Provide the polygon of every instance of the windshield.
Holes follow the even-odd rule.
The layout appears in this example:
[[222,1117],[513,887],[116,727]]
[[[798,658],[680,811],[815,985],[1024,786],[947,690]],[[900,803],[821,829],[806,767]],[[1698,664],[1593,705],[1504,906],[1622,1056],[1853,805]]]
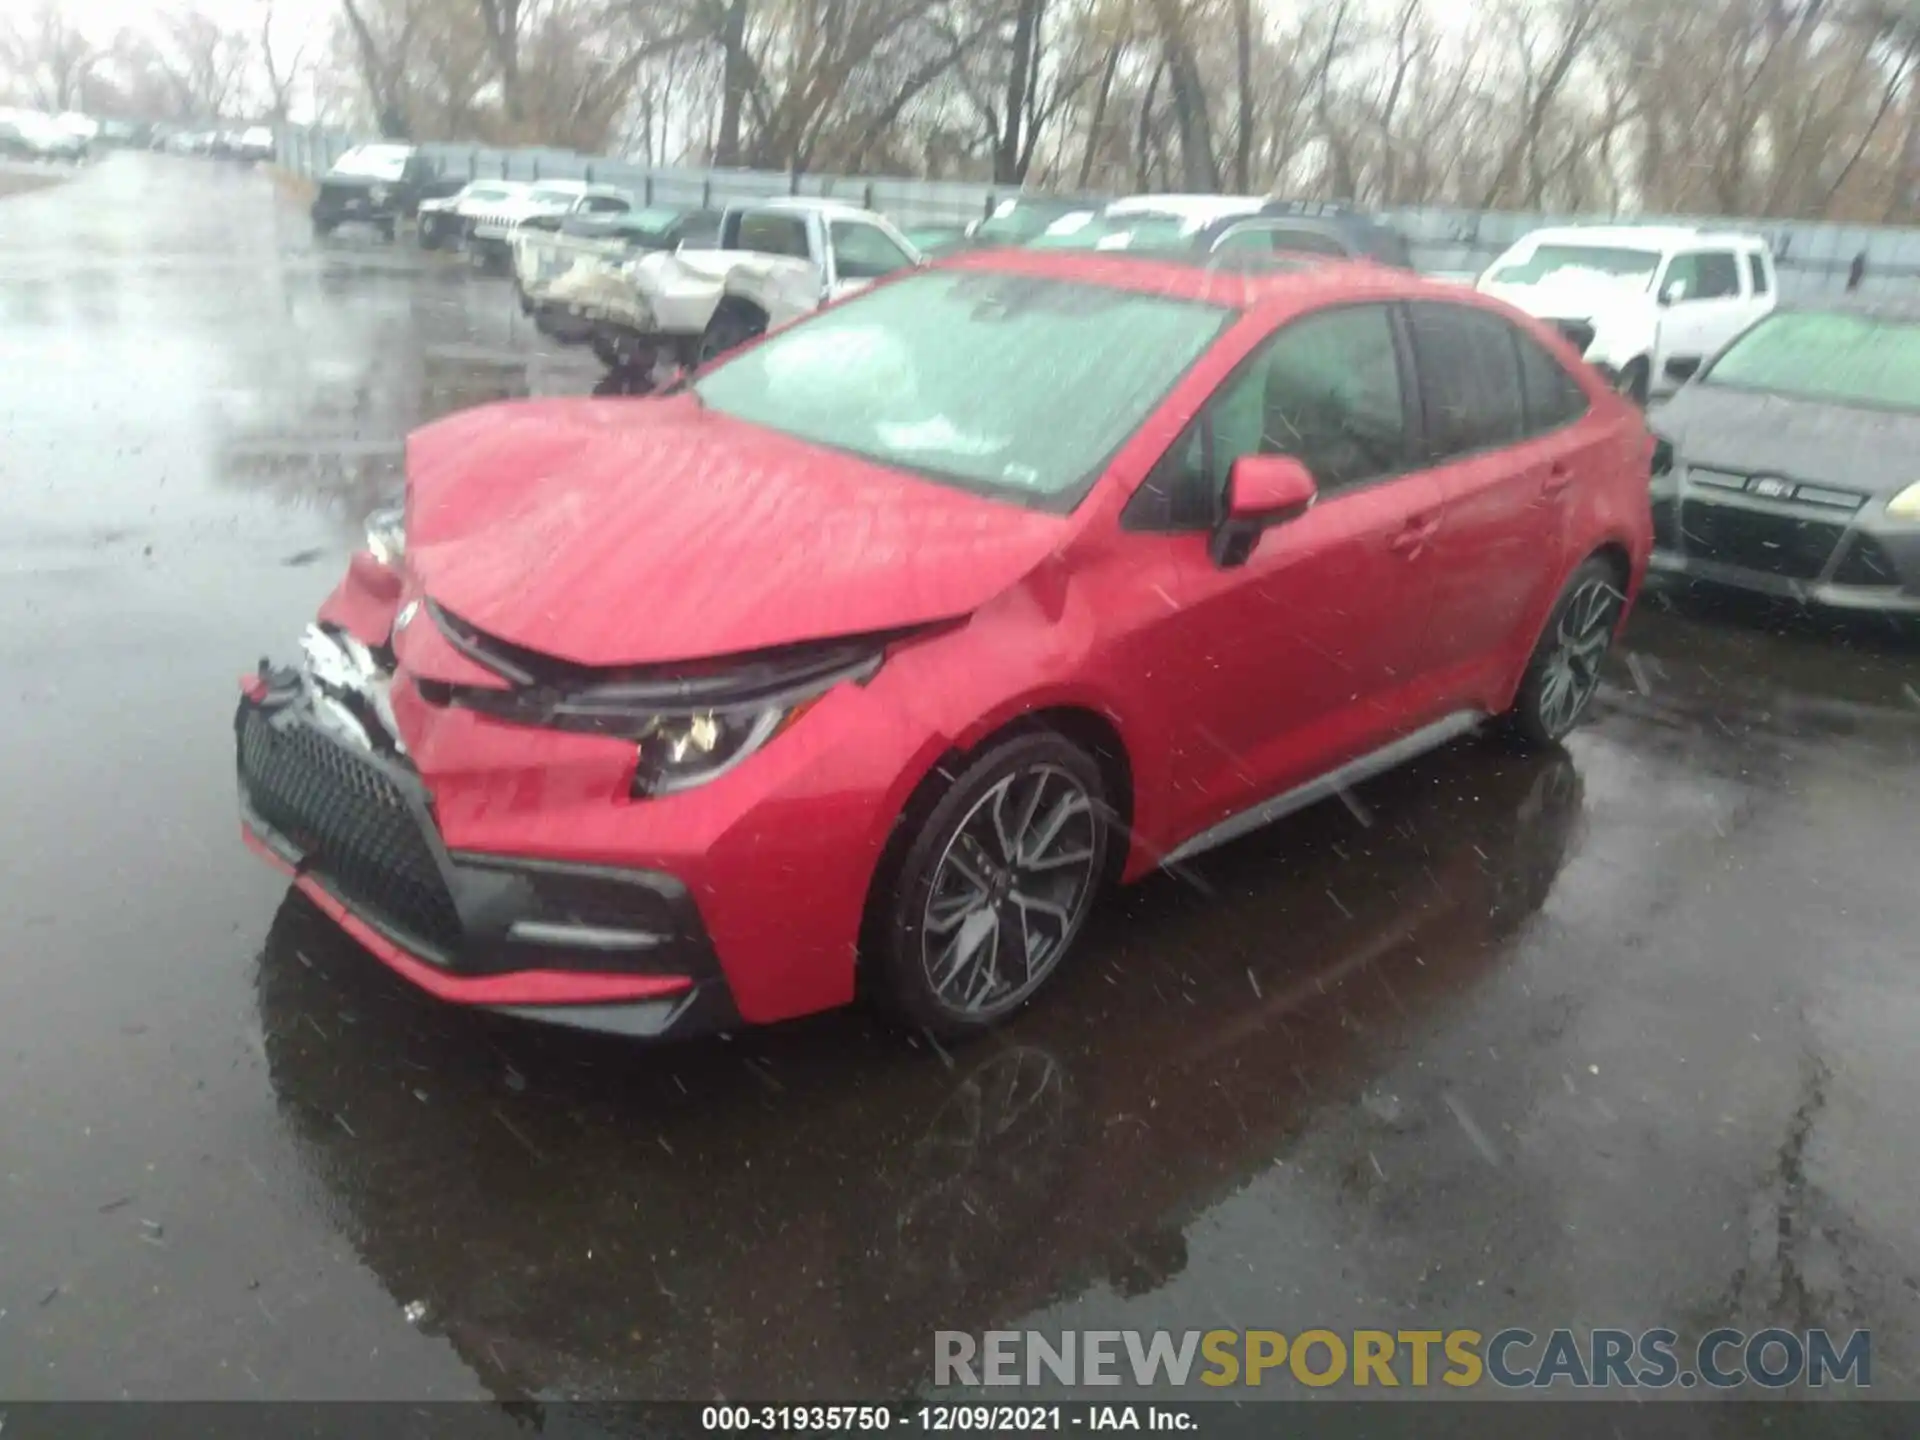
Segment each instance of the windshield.
[[1702,378],[1704,383],[1807,399],[1908,411],[1920,411],[1920,324],[1838,312],[1778,312],[1747,331],[1713,363]]
[[1170,213],[1138,211],[1119,215],[1087,215],[1054,225],[1032,242],[1032,249],[1123,250],[1128,251],[1182,249],[1203,223],[1195,219]]
[[1495,284],[1536,284],[1555,274],[1585,272],[1616,279],[1637,281],[1643,288],[1650,285],[1661,260],[1660,251],[1598,245],[1547,244],[1536,247],[1531,255],[1519,261],[1499,266],[1490,277]]
[[975,239],[988,244],[1020,245],[1035,239],[1053,226],[1075,216],[1083,220],[1092,218],[1094,211],[1062,212],[1057,206],[1027,204],[1007,200],[1001,203],[990,217],[979,224],[975,231]]
[[333,166],[329,174],[337,177],[397,181],[401,179],[411,152],[404,148],[384,146],[366,146],[349,150]]
[[479,202],[493,202],[511,198],[516,192],[514,188],[503,184],[480,184],[467,186],[461,197],[465,200]]
[[528,192],[528,199],[531,204],[550,206],[571,206],[580,196],[580,192],[569,188],[536,186]]
[[951,482],[1043,506],[1068,504],[1228,322],[1232,312],[1218,306],[1085,284],[1000,274],[956,272],[918,275],[887,285],[765,341],[697,381],[695,391],[708,406],[736,418]]

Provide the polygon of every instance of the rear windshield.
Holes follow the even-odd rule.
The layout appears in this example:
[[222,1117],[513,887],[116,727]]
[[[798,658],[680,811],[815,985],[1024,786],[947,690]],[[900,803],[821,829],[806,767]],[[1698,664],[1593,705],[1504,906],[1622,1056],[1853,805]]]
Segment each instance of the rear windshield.
[[337,177],[395,181],[401,179],[411,152],[403,148],[380,146],[367,146],[348,150],[333,166],[329,174]]
[[1498,284],[1535,284],[1553,275],[1587,273],[1612,278],[1634,280],[1650,286],[1661,259],[1660,251],[1600,245],[1546,244],[1537,246],[1527,258],[1498,266],[1488,278]]
[[889,283],[770,337],[699,379],[694,390],[711,408],[746,421],[960,486],[1046,508],[1070,508],[1115,451],[1219,333],[1235,312],[1216,305],[1074,282],[984,272],[931,272]]
[[1093,206],[1081,211],[1063,211],[1058,205],[1042,205],[1008,200],[1001,202],[990,217],[980,223],[974,233],[976,239],[986,244],[1021,245],[1033,240],[1068,216],[1077,214],[1084,218],[1090,218],[1096,213]]
[[1778,312],[1750,328],[1713,363],[1702,378],[1704,383],[1794,397],[1904,411],[1920,411],[1920,324],[1841,312]]
[[1031,242],[1033,248],[1088,250],[1159,251],[1187,249],[1203,223],[1195,218],[1169,213],[1139,211],[1121,215],[1074,215],[1056,223]]

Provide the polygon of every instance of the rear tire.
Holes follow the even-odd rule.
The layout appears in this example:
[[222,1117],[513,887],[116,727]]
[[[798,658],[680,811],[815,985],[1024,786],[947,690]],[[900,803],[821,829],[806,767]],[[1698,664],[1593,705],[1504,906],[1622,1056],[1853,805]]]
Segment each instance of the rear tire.
[[1616,567],[1601,556],[1590,557],[1574,572],[1556,603],[1525,672],[1512,708],[1502,718],[1506,731],[1525,748],[1544,748],[1558,743],[1577,726],[1599,686],[1600,674],[1626,601]]
[[942,1037],[960,1038],[983,1032],[1018,1010],[1055,974],[1077,939],[1106,875],[1112,828],[1101,769],[1091,757],[1056,732],[1040,731],[1010,737],[974,758],[918,820],[911,811],[903,824],[918,825],[891,875],[877,888],[868,919],[866,951],[881,1001],[905,1023]]

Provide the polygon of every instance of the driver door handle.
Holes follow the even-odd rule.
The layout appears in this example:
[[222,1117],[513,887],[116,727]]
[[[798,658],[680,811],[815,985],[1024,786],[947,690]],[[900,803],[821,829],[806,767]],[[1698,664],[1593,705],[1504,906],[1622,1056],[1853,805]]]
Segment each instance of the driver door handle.
[[1559,495],[1573,484],[1575,477],[1572,469],[1565,461],[1555,461],[1550,464],[1542,488],[1542,493],[1549,497]]

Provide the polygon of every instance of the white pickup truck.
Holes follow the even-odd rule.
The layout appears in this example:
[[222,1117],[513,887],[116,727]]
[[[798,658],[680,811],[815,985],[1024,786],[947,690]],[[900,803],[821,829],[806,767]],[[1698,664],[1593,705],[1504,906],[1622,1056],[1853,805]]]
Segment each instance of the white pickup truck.
[[925,263],[919,250],[887,218],[842,201],[795,197],[736,205],[722,215],[716,248],[651,251],[625,260],[585,257],[547,287],[542,297],[555,321],[589,342],[608,369],[644,378],[702,362],[895,271]]
[[1686,227],[1574,226],[1533,231],[1496,259],[1481,276],[1476,287],[1556,326],[1623,393],[1641,403],[1677,388],[1727,344],[1776,307],[1778,286],[1772,254],[1766,238],[1755,234],[1704,231]]
[[508,199],[472,209],[464,243],[470,261],[479,269],[503,273],[510,269],[514,236],[519,226],[532,219],[549,216],[619,214],[638,208],[635,196],[617,187],[574,180],[549,180],[530,183]]

